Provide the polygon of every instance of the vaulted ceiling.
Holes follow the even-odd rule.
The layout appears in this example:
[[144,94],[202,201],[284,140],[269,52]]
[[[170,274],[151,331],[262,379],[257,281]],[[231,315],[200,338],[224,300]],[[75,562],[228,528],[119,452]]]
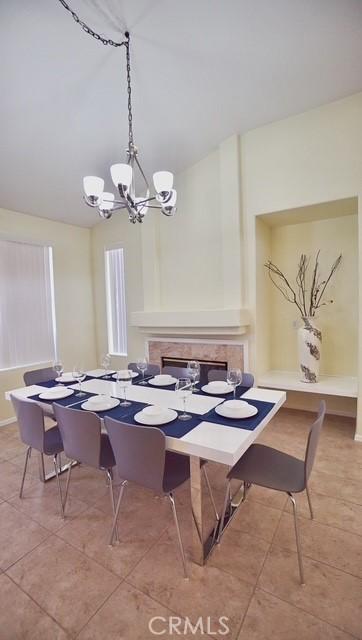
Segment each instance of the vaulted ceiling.
[[[117,41],[126,28],[131,34],[135,140],[148,173],[164,168],[177,172],[199,160],[229,135],[298,113],[362,90],[362,0],[68,0],[73,9],[95,30]],[[123,159],[127,141],[127,105],[125,85],[125,51],[102,45],[82,31],[58,0],[15,0],[7,2],[0,3],[0,207],[87,226],[98,221],[97,214],[82,203],[82,176],[88,174],[106,176],[106,187],[111,187],[109,165]]]

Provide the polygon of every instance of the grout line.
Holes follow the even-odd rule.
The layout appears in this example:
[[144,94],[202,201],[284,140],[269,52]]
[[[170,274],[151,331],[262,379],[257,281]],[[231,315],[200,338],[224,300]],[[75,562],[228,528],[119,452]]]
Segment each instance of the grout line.
[[[362,531],[358,533],[349,529],[344,529],[335,525],[330,524],[317,519],[315,516],[312,520],[318,524],[334,529],[336,529],[345,533],[348,533],[362,537]],[[298,518],[302,518],[304,520],[311,520],[311,518],[303,515],[298,512]],[[285,507],[282,511],[288,515],[291,515],[290,511],[286,508]],[[361,506],[361,512],[362,510],[362,505],[355,505],[357,506]],[[323,494],[318,494],[315,492],[313,492],[317,495],[321,495]],[[297,509],[298,507],[298,501],[297,503]],[[337,500],[339,499],[335,499],[335,501]],[[344,501],[338,500],[342,502]]]

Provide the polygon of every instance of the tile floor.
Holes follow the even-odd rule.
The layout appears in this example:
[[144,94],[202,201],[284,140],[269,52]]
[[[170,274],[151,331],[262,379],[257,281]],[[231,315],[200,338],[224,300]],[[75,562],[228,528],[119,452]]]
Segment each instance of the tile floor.
[[[292,519],[287,497],[254,486],[205,568],[190,564],[190,580],[183,579],[168,502],[132,485],[128,490],[120,524],[120,546],[108,547],[111,515],[107,488],[102,474],[79,466],[73,474],[66,522],[59,518],[56,487],[53,482],[43,485],[38,480],[36,455],[32,456],[23,501],[17,497],[24,458],[24,448],[18,439],[16,424],[0,428],[0,640],[66,640],[72,638],[83,640],[142,640],[159,637],[148,629],[149,620],[156,616],[155,629],[161,638],[184,637],[231,638],[241,640],[332,640],[362,639],[362,444],[353,442],[353,421],[329,416],[325,424],[310,485],[316,520],[310,521],[305,495],[297,496],[307,585],[299,585]],[[262,434],[261,440],[302,458],[311,414],[282,409]],[[183,486],[176,495],[186,549],[190,549],[190,521],[189,486]],[[218,501],[223,499],[225,467],[209,463],[209,473]],[[204,627],[195,633],[184,623],[188,618],[194,626],[201,615]],[[180,624],[171,635],[161,618],[168,621],[170,616]],[[217,623],[220,616],[227,617],[228,634],[215,633],[225,629]],[[205,495],[205,516],[211,522],[212,512]]]

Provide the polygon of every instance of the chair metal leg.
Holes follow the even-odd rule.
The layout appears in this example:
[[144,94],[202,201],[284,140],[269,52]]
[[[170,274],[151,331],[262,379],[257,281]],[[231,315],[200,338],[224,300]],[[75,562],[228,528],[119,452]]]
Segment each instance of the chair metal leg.
[[302,558],[300,541],[298,528],[296,502],[294,497],[289,491],[287,494],[291,501],[293,506],[294,522],[296,542],[298,559],[300,577],[300,581],[303,586],[305,584],[304,579],[304,575]]
[[311,499],[309,491],[308,486],[306,486],[306,491],[309,507],[311,518],[312,519],[314,519],[314,515],[312,505]]
[[54,468],[57,481],[60,504],[61,516],[64,520],[64,509],[62,495],[61,487],[58,469],[58,458],[57,454],[53,456],[53,460]]
[[31,454],[31,449],[33,449],[29,446],[27,449],[25,459],[24,467],[21,485],[19,495],[20,498],[24,497],[23,496],[23,490],[26,474],[28,462],[29,459]]
[[208,491],[213,508],[215,516],[217,521],[219,521],[219,516],[214,498],[211,486],[206,468],[206,465],[203,465],[202,468],[206,483]]
[[[119,495],[113,521],[110,538],[109,543],[111,545],[112,545],[115,534],[120,506],[124,492],[124,490],[127,484],[127,480],[124,480],[121,484],[120,492]],[[117,534],[118,536],[118,532],[117,530]]]
[[177,534],[180,552],[183,566],[184,578],[188,578],[186,559],[183,546],[179,525],[176,508],[175,501],[172,493],[170,492],[168,495],[171,505],[175,523]]
[[217,539],[217,543],[219,543],[221,538],[226,513],[227,505],[231,503],[232,496],[231,495],[231,481],[229,480],[227,485],[226,490],[223,508],[222,514],[221,516],[219,529]]
[[[113,478],[112,469],[107,469],[106,471],[107,483],[109,486],[110,492],[110,496],[112,509],[113,517],[115,516],[115,504],[114,495]],[[116,522],[115,533],[115,542],[119,542],[118,528]]]
[[74,462],[73,459],[70,463],[68,471],[66,484],[64,500],[63,501],[63,519],[65,516],[65,511],[68,495],[69,486],[70,482],[72,467]]

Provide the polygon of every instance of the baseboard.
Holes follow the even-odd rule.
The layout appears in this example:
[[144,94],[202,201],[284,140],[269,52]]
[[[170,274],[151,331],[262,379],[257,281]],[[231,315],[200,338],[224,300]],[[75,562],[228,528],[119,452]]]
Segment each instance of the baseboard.
[[0,422],[0,427],[8,425],[16,422],[16,418],[15,416],[4,420],[2,420]]
[[354,439],[357,442],[362,442],[362,434],[355,434]]

